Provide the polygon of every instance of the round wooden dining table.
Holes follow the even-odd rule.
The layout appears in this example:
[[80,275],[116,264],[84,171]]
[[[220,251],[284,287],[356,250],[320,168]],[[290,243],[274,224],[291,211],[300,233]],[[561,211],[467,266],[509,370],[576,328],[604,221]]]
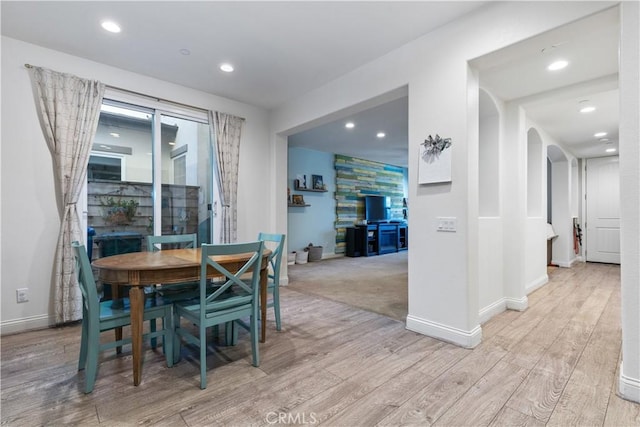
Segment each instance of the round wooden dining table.
[[[144,287],[157,284],[170,284],[199,281],[201,269],[201,248],[189,248],[187,249],[171,249],[153,252],[138,252],[115,255],[97,259],[91,263],[98,271],[99,280],[112,286],[113,297],[117,298],[119,294],[119,288],[123,286],[129,287],[133,366],[133,381],[136,386],[140,384],[142,371],[142,339],[143,335]],[[268,260],[272,250],[263,249],[260,277],[261,335],[260,341],[264,342],[266,337],[267,291],[267,284]],[[252,254],[235,254],[214,257],[214,259],[232,273],[238,271]],[[220,273],[209,267],[207,275],[210,278],[220,277]]]

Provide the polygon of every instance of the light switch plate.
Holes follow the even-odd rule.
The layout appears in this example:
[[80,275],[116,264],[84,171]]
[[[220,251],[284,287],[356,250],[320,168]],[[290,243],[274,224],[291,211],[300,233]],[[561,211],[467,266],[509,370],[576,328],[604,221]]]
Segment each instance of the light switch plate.
[[457,232],[457,217],[437,217],[437,231],[446,232]]

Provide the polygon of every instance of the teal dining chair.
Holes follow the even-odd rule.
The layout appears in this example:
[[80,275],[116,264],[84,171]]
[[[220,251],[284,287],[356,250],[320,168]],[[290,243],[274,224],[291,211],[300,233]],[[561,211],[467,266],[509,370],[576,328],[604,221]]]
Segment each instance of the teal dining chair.
[[[177,235],[147,236],[147,251],[154,252],[167,249],[197,248],[197,234],[183,234]],[[187,282],[189,283],[167,284],[160,284],[156,289],[166,300],[175,301],[182,299],[189,299],[198,296],[197,290],[198,286],[198,282]]]
[[[182,338],[185,342],[199,347],[200,379],[200,388],[205,389],[207,384],[206,369],[207,328],[238,321],[247,327],[244,321],[248,318],[248,327],[250,334],[253,366],[259,366],[259,352],[258,345],[259,333],[257,321],[258,317],[260,269],[262,260],[263,241],[213,245],[202,244],[201,272],[199,287],[199,299],[174,302],[174,316],[175,330],[174,359],[179,360]],[[237,263],[237,271],[230,271],[210,257],[246,254],[245,260]],[[207,274],[212,270],[223,277],[214,291],[209,293]],[[193,325],[182,327],[180,322],[183,318]]]
[[279,294],[280,270],[286,235],[282,234],[271,234],[261,232],[258,236],[258,240],[265,242],[265,248],[271,249],[272,253],[269,257],[269,268],[267,286],[268,298],[267,307],[273,307],[276,324],[276,330],[281,331],[280,301]]
[[[85,370],[85,394],[93,391],[97,375],[99,354],[106,350],[119,347],[132,342],[130,337],[123,338],[108,342],[101,342],[100,333],[130,325],[130,302],[128,298],[117,300],[100,301],[95,281],[85,246],[75,240],[71,245],[74,252],[76,272],[83,299],[83,310],[81,340],[78,370]],[[165,349],[165,357],[168,368],[173,366],[173,336],[172,305],[154,295],[145,300],[144,321],[151,321],[155,327],[155,319],[161,319],[164,326],[160,331],[150,327],[151,331],[142,336],[146,339],[155,339],[162,336]]]

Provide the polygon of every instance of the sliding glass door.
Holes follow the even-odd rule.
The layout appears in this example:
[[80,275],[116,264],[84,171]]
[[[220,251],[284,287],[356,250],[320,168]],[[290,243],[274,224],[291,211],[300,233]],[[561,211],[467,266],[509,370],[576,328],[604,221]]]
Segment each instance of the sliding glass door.
[[204,114],[188,115],[189,111],[173,111],[166,105],[155,108],[105,99],[87,171],[86,216],[89,238],[88,249],[94,248],[93,257],[146,250],[145,236],[197,233],[199,244],[212,242],[211,211],[213,201],[209,125]]
[[211,189],[211,171],[209,157],[210,137],[208,124],[188,119],[162,114],[161,119],[162,128],[160,149],[162,190],[160,203],[161,207],[161,228],[158,235],[198,233],[198,243],[209,243],[211,235],[210,199]]

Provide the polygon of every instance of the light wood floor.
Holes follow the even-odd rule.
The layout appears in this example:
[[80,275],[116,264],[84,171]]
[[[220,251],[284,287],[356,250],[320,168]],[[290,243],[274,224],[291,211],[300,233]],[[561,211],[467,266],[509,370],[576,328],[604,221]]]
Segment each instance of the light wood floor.
[[166,368],[161,353],[149,349],[145,354],[143,381],[137,388],[131,384],[131,355],[103,354],[95,391],[87,396],[80,391],[84,375],[76,371],[80,329],[76,326],[36,331],[1,338],[1,423],[10,426],[63,425],[102,425],[113,426],[147,424],[173,426],[318,424],[327,426],[470,425],[640,426],[640,405],[624,401],[616,395],[617,371],[621,344],[619,267],[606,265],[580,264],[572,269],[555,269],[549,284],[530,295],[530,308],[524,312],[507,311],[483,325],[483,343],[474,350],[467,350],[405,330],[404,323],[324,298],[285,289],[282,293],[284,328],[279,334],[269,318],[267,343],[261,345],[261,367],[252,368],[246,335],[236,347],[211,347],[208,363],[208,389],[201,391],[193,349],[183,347],[183,360],[173,368]]

